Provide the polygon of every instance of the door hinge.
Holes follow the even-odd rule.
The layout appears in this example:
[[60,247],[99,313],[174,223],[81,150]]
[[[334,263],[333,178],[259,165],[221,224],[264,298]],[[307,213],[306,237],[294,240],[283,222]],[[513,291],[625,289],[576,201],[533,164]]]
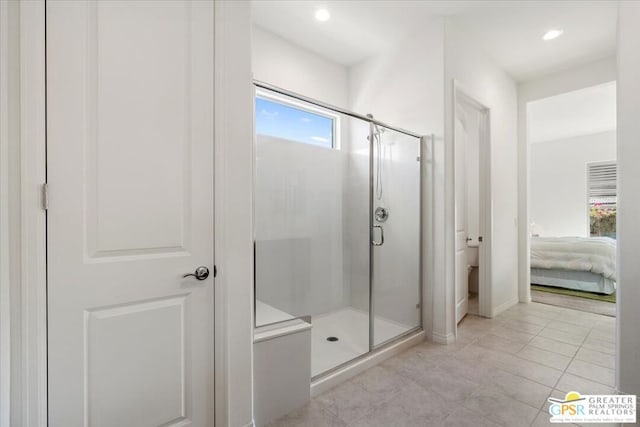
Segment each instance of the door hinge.
[[478,239],[479,242],[483,242],[483,237],[481,236],[479,236]]
[[213,267],[213,277],[216,278],[217,276],[217,267],[215,264]]
[[48,183],[44,183],[43,185],[42,183],[42,206],[44,210],[48,210],[49,206],[49,194]]

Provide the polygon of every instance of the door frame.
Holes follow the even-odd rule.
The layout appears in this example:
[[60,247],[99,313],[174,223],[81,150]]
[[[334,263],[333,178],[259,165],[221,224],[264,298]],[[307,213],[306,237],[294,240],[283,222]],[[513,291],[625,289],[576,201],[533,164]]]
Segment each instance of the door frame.
[[8,268],[10,273],[9,288],[12,302],[18,303],[10,308],[10,323],[11,344],[21,344],[10,346],[11,358],[10,377],[18,380],[11,381],[10,425],[47,426],[47,390],[46,257],[46,213],[42,206],[41,189],[46,180],[45,28],[45,15],[44,0],[14,3],[19,15],[18,27],[12,35],[16,40],[11,47],[20,51],[16,56],[2,59],[19,74],[20,84],[15,99],[11,99],[9,109],[18,109],[20,116],[10,125],[17,127],[17,140],[9,140],[10,149],[18,152],[12,160],[18,163],[18,170],[11,178],[9,185],[16,196],[1,201],[16,217],[10,217],[10,238],[18,240],[19,253],[13,253],[7,265],[2,264],[2,269]]
[[[42,186],[46,181],[46,87],[45,0],[34,0],[27,2],[1,2],[0,22],[4,24],[15,14],[19,14],[18,28],[14,30],[7,25],[0,26],[2,71],[15,70],[19,73],[20,85],[14,98],[3,97],[0,104],[2,132],[0,136],[1,152],[15,151],[18,170],[0,190],[0,225],[2,233],[8,231],[20,250],[7,254],[5,246],[0,248],[0,293],[3,297],[0,307],[0,338],[3,344],[0,354],[0,395],[11,412],[0,417],[0,426],[21,425],[28,427],[45,427],[48,422],[47,393],[47,343],[46,212],[43,208]],[[252,242],[251,209],[253,148],[251,143],[253,102],[251,94],[250,11],[248,1],[237,2],[232,6],[215,1],[215,53],[214,66],[215,82],[214,143],[215,159],[214,198],[215,232],[214,245],[219,274],[215,281],[215,348],[214,352],[215,374],[215,425],[252,425],[252,312],[249,308],[252,295]],[[17,127],[18,137],[11,139],[5,130],[8,125]],[[4,175],[9,160],[3,155],[0,161]],[[6,112],[18,109],[19,116],[11,116]],[[10,295],[12,304],[5,304],[4,295]],[[12,49],[18,49],[19,54],[11,55]],[[247,144],[233,143],[245,139]],[[7,81],[1,82],[3,90]],[[229,378],[234,378],[232,388]]]
[[[478,287],[479,315],[485,317],[493,317],[492,289],[491,282],[492,268],[492,221],[491,176],[491,109],[465,88],[458,80],[453,80],[453,95],[452,112],[454,123],[457,116],[457,108],[460,102],[464,102],[478,111],[482,115],[481,120],[484,124],[484,131],[480,134],[479,161],[480,187],[479,192],[480,205],[478,210],[479,214],[479,231],[484,240],[479,246],[479,282]],[[453,281],[454,293],[453,309],[455,313],[456,306],[455,287],[456,280],[455,275],[457,270],[454,266],[454,277]],[[455,161],[453,165],[454,173],[453,183],[454,195],[456,190],[455,175]],[[453,132],[453,147],[455,151],[456,138],[454,125]]]

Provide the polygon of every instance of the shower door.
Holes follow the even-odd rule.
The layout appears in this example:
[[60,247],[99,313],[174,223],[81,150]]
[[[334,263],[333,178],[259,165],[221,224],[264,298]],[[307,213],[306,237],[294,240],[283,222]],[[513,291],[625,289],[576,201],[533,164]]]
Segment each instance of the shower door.
[[298,318],[311,322],[311,377],[319,377],[366,354],[376,347],[417,329],[420,325],[420,139],[405,132],[382,126],[368,118],[263,84],[256,84],[255,113],[255,181],[254,208],[255,256],[255,326],[273,328],[275,324]]
[[371,170],[370,219],[372,228],[370,249],[371,255],[370,345],[374,348],[416,329],[421,325],[420,298],[420,194],[420,150],[421,144],[419,138],[385,127],[371,124],[370,131]]

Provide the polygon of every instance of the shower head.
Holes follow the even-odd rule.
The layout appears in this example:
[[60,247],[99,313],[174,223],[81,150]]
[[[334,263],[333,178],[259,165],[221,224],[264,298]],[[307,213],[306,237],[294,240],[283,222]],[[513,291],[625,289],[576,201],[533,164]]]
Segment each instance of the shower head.
[[385,132],[386,129],[384,127],[380,127],[378,124],[374,123],[372,123],[374,128],[374,132],[373,132],[376,136],[381,134]]
[[[386,129],[384,128],[380,128],[377,124],[373,123],[373,129],[372,136],[376,139],[381,136],[381,134],[385,132]],[[370,137],[370,136],[368,134],[367,139],[368,141]]]
[[[380,128],[377,123],[376,123],[372,121],[372,123],[375,129],[374,134],[379,134],[385,131],[385,128]],[[374,116],[370,113],[366,114],[366,117],[373,120]]]

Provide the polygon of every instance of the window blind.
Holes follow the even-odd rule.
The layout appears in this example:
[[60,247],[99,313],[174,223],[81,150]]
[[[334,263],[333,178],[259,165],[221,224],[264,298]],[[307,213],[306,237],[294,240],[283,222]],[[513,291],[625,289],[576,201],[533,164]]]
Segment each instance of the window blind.
[[607,207],[615,207],[617,200],[617,191],[616,187],[617,171],[616,162],[603,162],[588,164],[588,196],[590,205],[597,204]]

